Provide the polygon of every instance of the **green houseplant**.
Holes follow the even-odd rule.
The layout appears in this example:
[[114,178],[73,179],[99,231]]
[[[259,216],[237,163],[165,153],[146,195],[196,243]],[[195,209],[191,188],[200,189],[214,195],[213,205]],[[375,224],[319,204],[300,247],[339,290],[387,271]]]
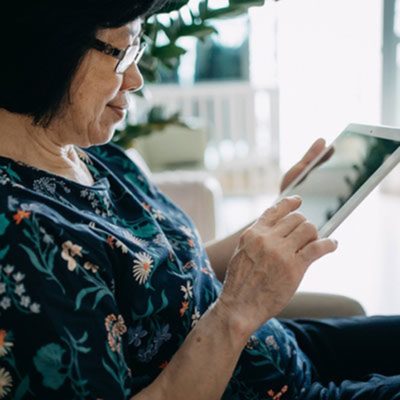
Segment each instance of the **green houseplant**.
[[[262,6],[266,0],[231,0],[220,8],[211,7],[209,0],[171,0],[155,15],[144,21],[144,32],[143,39],[147,44],[147,50],[140,63],[140,68],[145,80],[149,82],[157,82],[160,78],[161,69],[174,70],[178,68],[181,57],[188,51],[178,43],[182,37],[191,37],[203,41],[211,35],[219,33],[212,24],[213,20],[224,18],[230,18],[247,13],[250,6]],[[117,131],[113,140],[118,144],[126,148],[130,146],[135,138],[149,134],[154,131],[159,131],[172,124],[190,127],[180,118],[179,113],[171,115],[166,115],[165,110],[158,106],[150,109],[147,116],[146,121],[133,125],[127,122],[124,128]],[[190,16],[189,19],[183,17],[183,13]],[[160,36],[164,38],[164,43],[159,40]],[[139,97],[144,95],[140,92]]]

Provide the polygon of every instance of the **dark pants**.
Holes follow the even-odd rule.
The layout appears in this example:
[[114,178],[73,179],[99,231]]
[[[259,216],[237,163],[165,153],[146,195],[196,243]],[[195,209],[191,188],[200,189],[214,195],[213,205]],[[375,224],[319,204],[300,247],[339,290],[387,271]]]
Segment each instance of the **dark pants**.
[[294,333],[300,346],[310,359],[315,367],[314,382],[309,390],[304,394],[303,398],[309,400],[335,399],[348,400],[385,400],[400,399],[400,316],[386,316],[382,317],[361,317],[341,319],[305,320],[286,320],[280,321]]

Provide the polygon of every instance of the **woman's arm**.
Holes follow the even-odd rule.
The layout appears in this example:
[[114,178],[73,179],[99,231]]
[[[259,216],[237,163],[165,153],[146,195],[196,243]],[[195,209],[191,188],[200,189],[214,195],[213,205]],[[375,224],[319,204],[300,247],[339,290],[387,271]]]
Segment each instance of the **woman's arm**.
[[299,198],[286,198],[268,210],[250,227],[240,235],[239,243],[229,264],[222,292],[214,305],[202,317],[160,376],[149,386],[131,400],[216,400],[221,398],[247,339],[264,322],[279,313],[290,301],[309,265],[315,260],[336,249],[336,245],[331,239],[318,239],[317,230],[299,214],[292,212],[300,206]]

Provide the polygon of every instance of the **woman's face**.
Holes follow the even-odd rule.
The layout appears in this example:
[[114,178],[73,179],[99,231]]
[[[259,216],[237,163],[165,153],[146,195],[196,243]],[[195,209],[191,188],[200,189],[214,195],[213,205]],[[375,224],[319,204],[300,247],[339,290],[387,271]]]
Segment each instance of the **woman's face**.
[[[143,79],[135,62],[128,68],[124,74],[117,74],[115,70],[118,60],[93,48],[86,55],[76,73],[71,85],[69,100],[66,105],[52,124],[59,137],[56,139],[60,145],[72,144],[83,147],[106,143],[112,138],[116,125],[126,116],[129,92],[140,89],[143,84]],[[140,20],[136,20],[119,28],[101,30],[97,33],[97,38],[121,50],[138,41],[141,28]]]

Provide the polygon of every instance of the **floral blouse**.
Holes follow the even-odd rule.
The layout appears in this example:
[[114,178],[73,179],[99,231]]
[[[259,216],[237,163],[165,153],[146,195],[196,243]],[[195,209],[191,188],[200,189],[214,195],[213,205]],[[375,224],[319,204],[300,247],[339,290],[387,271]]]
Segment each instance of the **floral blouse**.
[[[0,398],[25,399],[128,399],[150,384],[166,366],[201,316],[216,299],[221,287],[213,272],[198,233],[190,219],[152,184],[132,161],[116,146],[110,144],[79,151],[81,158],[96,179],[94,185],[89,187],[0,156]],[[311,367],[290,333],[274,318],[254,333],[243,352],[223,399],[281,399],[297,397],[310,381]]]

